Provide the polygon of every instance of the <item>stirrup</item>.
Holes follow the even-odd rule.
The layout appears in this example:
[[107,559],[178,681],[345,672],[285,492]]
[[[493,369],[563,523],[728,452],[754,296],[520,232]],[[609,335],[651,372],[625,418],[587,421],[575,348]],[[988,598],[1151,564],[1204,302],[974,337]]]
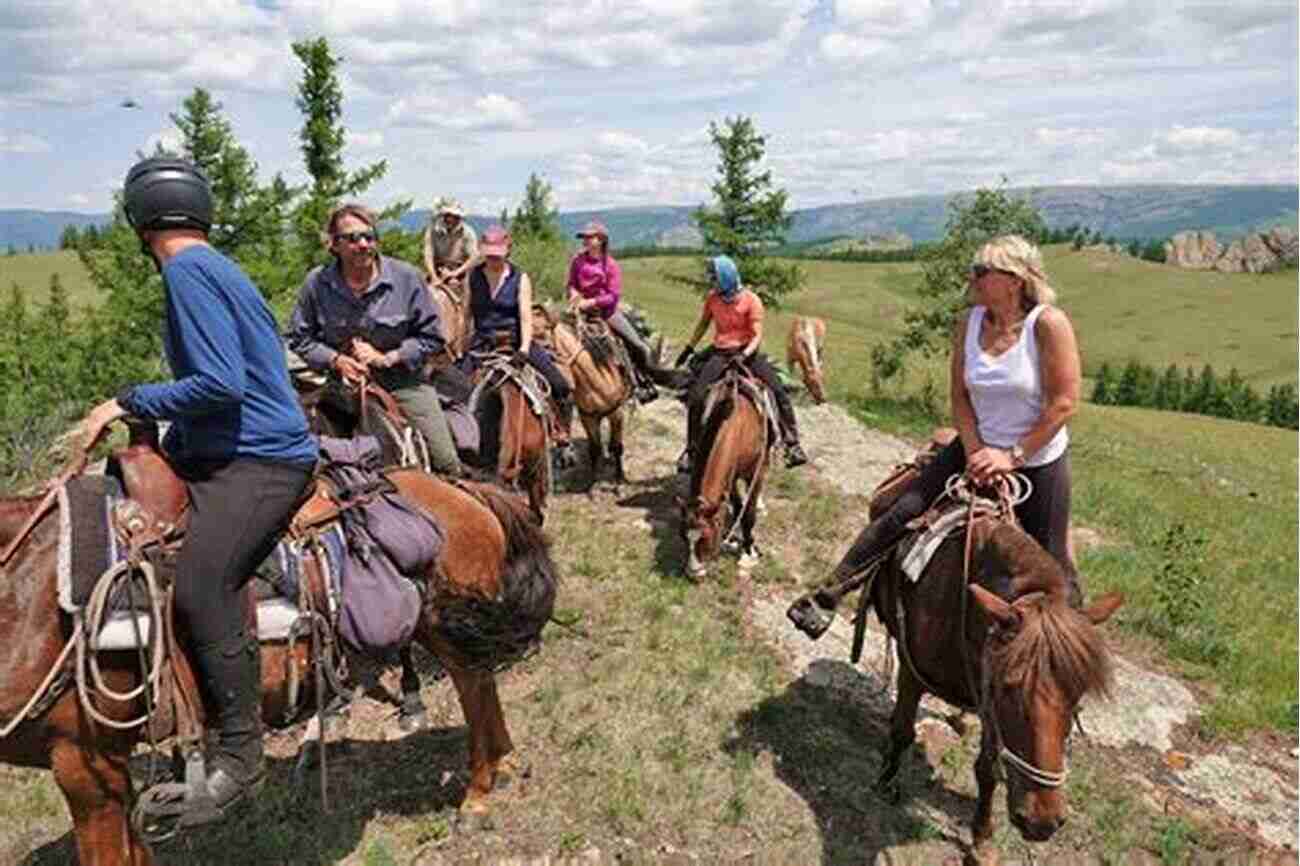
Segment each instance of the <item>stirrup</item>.
[[[185,762],[185,782],[161,782],[140,793],[131,813],[131,824],[138,834],[150,843],[158,843],[173,837],[182,830],[220,822],[255,797],[264,786],[265,776],[261,773],[246,782],[240,782],[219,766],[208,776],[202,752],[196,750]],[[211,786],[215,781],[217,789],[215,797]]]

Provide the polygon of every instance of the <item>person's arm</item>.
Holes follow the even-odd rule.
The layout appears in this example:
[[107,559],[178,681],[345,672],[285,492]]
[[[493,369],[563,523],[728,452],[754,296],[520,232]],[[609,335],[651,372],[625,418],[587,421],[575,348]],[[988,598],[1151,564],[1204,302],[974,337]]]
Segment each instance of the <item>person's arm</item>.
[[569,270],[567,285],[567,292],[568,302],[570,306],[580,307],[583,300],[578,284],[579,256],[575,256],[571,259]]
[[958,431],[966,458],[968,462],[985,445],[980,438],[973,406],[964,379],[965,345],[969,314],[960,319],[954,331],[950,362],[950,398],[952,421]]
[[533,325],[532,318],[532,287],[528,273],[521,274],[518,295],[518,299],[520,322],[520,340],[519,351],[528,355],[531,346]]
[[168,307],[173,339],[191,372],[172,382],[137,385],[118,396],[118,403],[130,413],[145,418],[169,420],[206,415],[236,406],[243,400],[246,381],[246,369],[239,331],[231,308],[205,275],[183,262],[168,269]]
[[753,302],[750,312],[750,320],[754,335],[748,343],[743,347],[742,352],[745,358],[751,358],[761,345],[763,334],[764,307],[757,295],[753,295]]
[[463,246],[466,257],[460,266],[452,271],[450,276],[455,279],[462,279],[468,271],[477,264],[479,259],[476,232],[465,222],[463,228]]
[[298,299],[292,311],[286,335],[289,348],[303,359],[308,366],[315,370],[325,370],[332,367],[335,359],[340,353],[323,342],[314,288],[316,271],[312,270],[300,290]]
[[680,367],[687,361],[693,352],[695,346],[707,331],[711,319],[707,300],[702,308],[700,317],[694,331],[675,361],[675,366]]
[[616,312],[621,295],[621,268],[613,258],[606,257],[604,270],[605,276],[605,282],[600,293],[593,298],[591,306],[599,310],[602,317],[607,318]]

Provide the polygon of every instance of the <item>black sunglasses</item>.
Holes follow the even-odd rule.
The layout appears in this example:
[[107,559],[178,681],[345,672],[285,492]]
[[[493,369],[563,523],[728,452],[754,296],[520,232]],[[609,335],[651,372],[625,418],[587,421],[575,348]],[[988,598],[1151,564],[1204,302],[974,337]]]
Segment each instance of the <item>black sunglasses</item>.
[[991,272],[1002,273],[1010,273],[1004,270],[981,264],[982,265],[973,265],[970,269],[970,273],[973,278],[978,279]]
[[340,239],[352,244],[357,244],[364,240],[373,243],[377,240],[377,234],[373,231],[354,231],[352,232],[336,233],[335,238]]

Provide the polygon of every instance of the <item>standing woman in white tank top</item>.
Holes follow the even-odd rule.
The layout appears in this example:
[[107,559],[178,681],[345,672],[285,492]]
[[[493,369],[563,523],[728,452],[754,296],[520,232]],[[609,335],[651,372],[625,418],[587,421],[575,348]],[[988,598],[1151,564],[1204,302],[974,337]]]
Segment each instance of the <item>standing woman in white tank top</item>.
[[890,551],[907,530],[907,522],[921,515],[941,492],[949,476],[967,471],[979,482],[1014,471],[1027,476],[1033,493],[1015,509],[1022,528],[1062,565],[1068,580],[1069,604],[1081,606],[1082,592],[1069,541],[1071,474],[1066,423],[1076,410],[1081,390],[1081,366],[1075,334],[1067,315],[1053,304],[1056,292],[1048,283],[1038,248],[1020,236],[1006,235],[986,243],[973,258],[970,281],[970,313],[955,329],[951,360],[951,414],[960,436],[939,452],[889,510],[870,523],[859,534],[823,588],[794,602],[787,614],[796,626],[814,639],[824,632],[839,598],[834,588]]

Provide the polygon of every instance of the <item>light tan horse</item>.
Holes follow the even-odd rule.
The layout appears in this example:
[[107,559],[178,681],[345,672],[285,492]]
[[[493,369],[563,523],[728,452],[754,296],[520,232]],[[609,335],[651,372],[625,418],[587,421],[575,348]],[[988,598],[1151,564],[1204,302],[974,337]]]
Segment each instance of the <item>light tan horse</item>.
[[633,394],[633,381],[625,359],[621,360],[616,337],[602,319],[586,320],[573,324],[540,308],[534,321],[554,349],[557,363],[572,382],[575,405],[587,436],[591,471],[588,490],[598,481],[605,456],[605,449],[601,434],[601,422],[608,419],[609,429],[608,457],[613,466],[615,489],[626,480],[623,462],[625,407]]
[[461,357],[468,346],[470,317],[468,307],[468,294],[463,280],[455,280],[444,276],[439,280],[426,279],[432,297],[437,307],[446,347],[443,352],[429,359],[426,366],[432,371],[442,369]]
[[812,317],[796,316],[791,323],[787,341],[787,364],[791,372],[798,366],[803,381],[814,401],[819,404],[825,403],[824,374],[822,363],[826,325],[823,319]]

